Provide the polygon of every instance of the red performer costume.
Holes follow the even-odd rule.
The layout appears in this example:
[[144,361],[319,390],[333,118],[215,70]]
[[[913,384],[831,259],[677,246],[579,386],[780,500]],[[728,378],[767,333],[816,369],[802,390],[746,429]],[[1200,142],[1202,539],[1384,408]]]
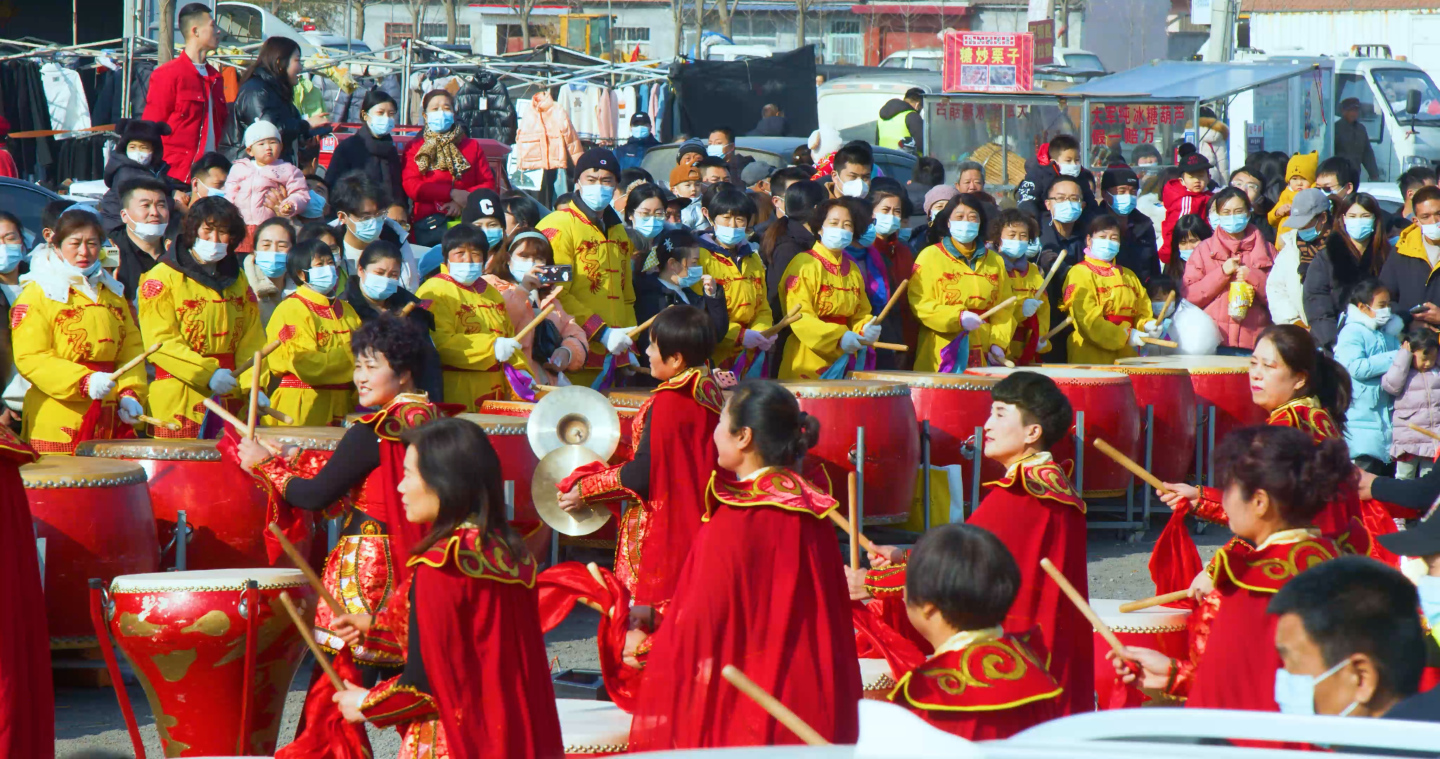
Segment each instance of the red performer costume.
[[376,619],[374,628],[392,634],[407,652],[403,672],[371,688],[360,708],[367,720],[378,727],[394,726],[404,735],[398,759],[561,759],[564,750],[534,588],[537,570],[533,557],[518,562],[504,545],[467,522],[407,564],[413,570]]
[[53,757],[55,752],[55,719],[49,641],[34,528],[19,467],[37,460],[39,456],[7,427],[0,427],[0,531],[5,549],[0,552],[0,599],[10,612],[0,619],[0,757]]
[[902,676],[888,698],[912,711],[937,728],[970,740],[988,740],[1008,738],[1030,727],[1060,716],[1062,688],[1048,672],[1043,661],[1020,640],[996,628],[962,631],[943,643],[925,663]]
[[[400,437],[407,430],[442,416],[423,394],[399,394],[384,408],[361,417],[342,437],[333,456],[316,473],[312,458],[303,455],[293,462],[274,456],[255,468],[256,476],[271,495],[270,520],[293,529],[308,528],[289,508],[321,513],[326,517],[345,516],[340,540],[327,558],[322,578],[325,588],[352,614],[375,614],[394,596],[394,590],[410,573],[401,560],[424,535],[424,526],[408,523],[396,488],[402,478],[405,446]],[[362,725],[346,724],[332,702],[334,687],[316,668],[295,741],[277,751],[277,759],[327,757],[338,759],[369,759],[372,753]],[[324,603],[318,606],[314,621],[314,638],[333,659],[337,673],[355,684],[370,684],[405,664],[405,648],[392,632],[377,626],[356,645],[348,646],[331,628],[336,614]],[[222,446],[234,445],[231,430]]]
[[631,751],[799,743],[799,739],[721,677],[721,668],[731,663],[780,700],[829,742],[854,743],[858,737],[858,704],[862,691],[846,582],[833,526],[825,516],[838,506],[787,468],[767,467],[745,482],[722,470],[713,476],[708,491],[709,522],[697,537],[676,586],[672,611],[655,634],[631,729]]

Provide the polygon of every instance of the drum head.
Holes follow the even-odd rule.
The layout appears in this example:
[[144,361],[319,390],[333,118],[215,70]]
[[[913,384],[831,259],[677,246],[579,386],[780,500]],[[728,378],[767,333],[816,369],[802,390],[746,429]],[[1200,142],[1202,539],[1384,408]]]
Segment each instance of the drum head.
[[25,488],[80,488],[117,487],[144,483],[148,480],[144,468],[138,463],[116,459],[81,457],[62,455],[46,455],[36,462],[22,466],[20,470]]
[[467,420],[480,426],[489,435],[495,436],[504,435],[526,435],[526,426],[525,421],[516,417],[496,414],[486,414],[464,413],[458,414],[455,418]]
[[1152,633],[1173,632],[1185,629],[1190,610],[1156,606],[1132,612],[1122,613],[1118,608],[1129,601],[1091,598],[1089,603],[1099,617],[1116,632]]
[[1067,366],[1041,366],[1037,367],[979,367],[967,369],[967,373],[1003,378],[1017,372],[1031,372],[1044,375],[1055,380],[1083,380],[1091,382],[1123,382],[1128,384],[1128,379],[1114,373],[1082,368],[1071,368]]
[[1203,356],[1173,356],[1128,358],[1116,360],[1118,365],[1135,365],[1169,367],[1185,369],[1193,373],[1233,373],[1248,372],[1250,362],[1249,357],[1205,355]]
[[132,440],[98,440],[83,442],[76,447],[75,456],[82,457],[175,461],[217,461],[221,459],[216,440],[196,440],[136,439]]
[[852,373],[852,377],[856,380],[874,381],[886,383],[899,383],[909,387],[934,388],[951,388],[959,390],[989,390],[1000,378],[975,375],[931,372],[889,371],[862,371]]
[[909,396],[908,386],[891,382],[860,380],[812,380],[780,383],[800,399],[810,399]]
[[111,585],[110,593],[175,592],[190,592],[242,590],[248,580],[255,580],[260,589],[285,589],[306,586],[307,582],[301,570],[290,568],[248,568],[244,569],[224,569],[138,574],[116,576]]
[[574,699],[557,699],[556,703],[566,755],[620,753],[627,752],[632,717],[611,702]]
[[281,446],[297,446],[305,450],[335,451],[345,432],[343,427],[261,427],[256,433],[258,437]]

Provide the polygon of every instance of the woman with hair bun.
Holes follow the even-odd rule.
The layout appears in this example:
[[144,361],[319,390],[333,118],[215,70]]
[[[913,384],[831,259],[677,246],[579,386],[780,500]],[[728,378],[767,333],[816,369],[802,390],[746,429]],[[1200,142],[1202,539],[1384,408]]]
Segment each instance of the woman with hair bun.
[[732,663],[832,743],[854,743],[858,736],[858,705],[861,690],[848,591],[833,527],[827,517],[838,505],[795,472],[819,434],[819,422],[802,411],[792,393],[776,382],[747,380],[731,392],[713,435],[721,470],[712,477],[707,493],[708,525],[698,533],[676,585],[672,608],[683,610],[667,618],[656,633],[633,717],[630,741],[632,751],[796,743],[800,739],[722,678],[721,667]]
[[[1190,617],[1190,654],[1179,661],[1151,649],[1127,647],[1119,654],[1109,653],[1122,681],[1187,699],[1187,707],[1289,712],[1289,706],[1305,704],[1276,703],[1276,695],[1284,695],[1280,658],[1273,644],[1278,617],[1266,611],[1270,600],[1295,574],[1345,553],[1339,544],[1323,535],[1315,520],[1335,499],[1353,472],[1345,444],[1334,436],[1318,441],[1302,430],[1274,425],[1237,429],[1223,440],[1216,453],[1217,472],[1223,493],[1222,509],[1236,537],[1219,550],[1194,590],[1200,606]],[[1132,663],[1140,665],[1139,677],[1129,669]]]

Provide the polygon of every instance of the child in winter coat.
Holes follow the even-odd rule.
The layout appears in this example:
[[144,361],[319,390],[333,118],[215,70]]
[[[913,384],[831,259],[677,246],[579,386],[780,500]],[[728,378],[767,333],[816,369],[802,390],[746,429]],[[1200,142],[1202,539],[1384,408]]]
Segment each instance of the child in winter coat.
[[1346,414],[1345,437],[1352,458],[1358,467],[1373,474],[1389,474],[1391,458],[1392,418],[1393,396],[1382,387],[1382,378],[1396,360],[1403,323],[1391,314],[1391,293],[1377,278],[1366,278],[1357,283],[1351,291],[1349,302],[1335,346],[1334,357],[1349,373],[1352,381],[1351,402]]
[[1165,211],[1160,252],[1162,263],[1168,265],[1171,255],[1171,236],[1176,225],[1181,217],[1190,214],[1204,216],[1214,193],[1209,184],[1209,172],[1212,166],[1209,160],[1198,153],[1187,143],[1182,150],[1178,167],[1182,173],[1179,178],[1170,180],[1162,187],[1161,198]]
[[1437,366],[1437,355],[1440,351],[1440,336],[1426,325],[1416,321],[1405,334],[1405,339],[1393,362],[1381,380],[1381,389],[1394,397],[1393,440],[1390,451],[1396,460],[1396,477],[1406,479],[1425,476],[1434,467],[1436,455],[1440,450],[1434,439],[1409,429],[1409,423],[1429,430],[1440,426],[1440,370]]
[[[121,218],[121,191],[126,184],[138,178],[160,179],[176,191],[189,188],[168,177],[169,165],[163,159],[162,137],[171,134],[171,127],[166,123],[132,119],[117,120],[115,127],[120,136],[115,149],[109,156],[103,174],[107,189],[99,204],[100,214],[105,231],[109,233],[125,225]],[[169,218],[178,223],[173,196],[166,199],[170,211]]]
[[1294,154],[1287,164],[1286,172],[1287,188],[1281,192],[1276,204],[1266,216],[1272,228],[1280,230],[1282,221],[1287,217],[1296,194],[1313,186],[1316,181],[1319,161],[1317,152],[1305,154]]
[[236,251],[248,252],[252,249],[255,229],[261,223],[276,216],[292,218],[306,209],[310,200],[310,189],[305,177],[299,168],[281,159],[281,142],[279,129],[267,120],[253,122],[244,132],[247,157],[234,162],[225,182],[225,196],[239,209],[247,227],[247,238]]

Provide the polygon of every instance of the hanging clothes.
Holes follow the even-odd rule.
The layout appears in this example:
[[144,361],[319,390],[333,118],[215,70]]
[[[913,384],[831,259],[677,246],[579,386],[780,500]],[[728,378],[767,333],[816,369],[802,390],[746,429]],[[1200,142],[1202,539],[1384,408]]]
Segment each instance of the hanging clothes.
[[[3,113],[10,122],[11,132],[52,129],[47,98],[41,78],[39,64],[30,58],[0,63],[0,100],[3,104]],[[58,151],[54,137],[11,141],[12,155],[16,162],[20,176],[41,179],[53,172],[53,167]]]
[[[90,113],[88,103],[79,73],[52,61],[44,64],[40,69],[40,76],[47,101],[52,129],[76,130],[89,128],[91,124]],[[60,135],[57,139],[66,139],[66,135]]]

